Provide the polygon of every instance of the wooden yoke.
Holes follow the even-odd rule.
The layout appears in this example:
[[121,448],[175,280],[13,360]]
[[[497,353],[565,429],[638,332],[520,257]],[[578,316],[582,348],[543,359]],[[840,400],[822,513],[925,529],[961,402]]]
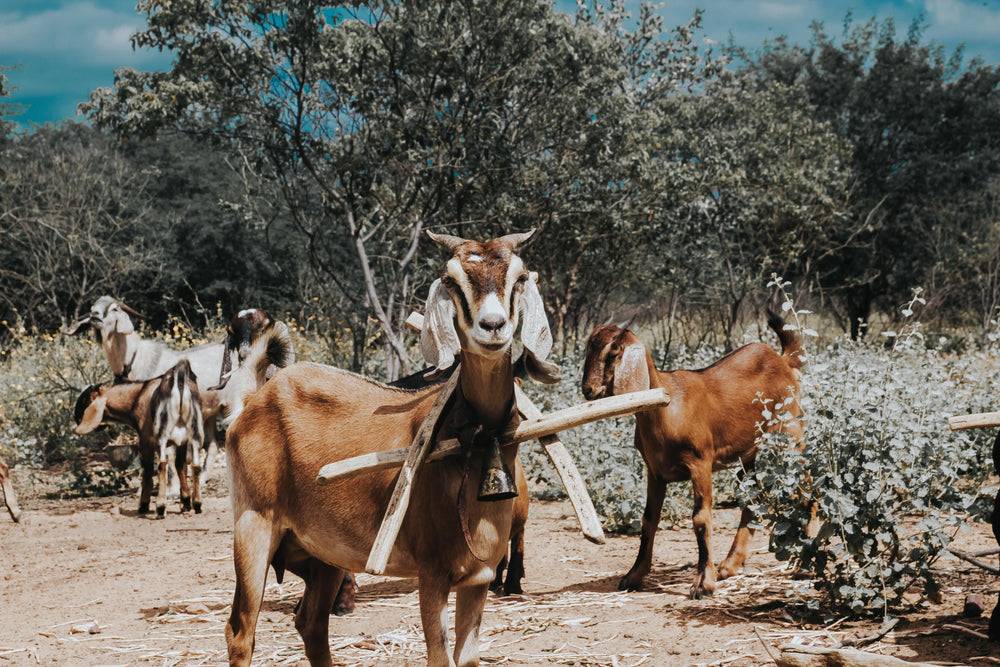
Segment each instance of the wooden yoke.
[[[556,435],[559,431],[601,419],[628,414],[665,405],[670,401],[665,391],[658,389],[602,399],[544,415],[523,391],[519,385],[515,385],[515,397],[518,410],[524,419],[516,429],[504,434],[503,440],[506,445],[538,438],[559,476],[576,513],[585,539],[603,545],[605,538],[601,523],[580,473],[568,452]],[[413,473],[420,462],[439,460],[459,452],[460,446],[456,439],[440,440],[432,450],[426,442],[422,445],[423,453],[418,456],[414,450],[420,438],[420,434],[409,449],[375,452],[328,464],[321,469],[317,480],[322,484],[330,483],[372,470],[404,466],[395,490],[401,492],[398,505],[395,492],[379,536],[388,538],[390,530],[393,541],[398,533],[409,492],[400,491],[400,484],[411,484]],[[390,547],[377,539],[368,564],[369,573],[380,565],[384,568]],[[405,324],[417,333],[422,330],[424,318],[420,313],[412,312]],[[451,380],[442,394],[450,394],[454,388]],[[391,518],[396,528],[386,525]],[[457,370],[452,376],[452,381],[459,376]],[[377,561],[375,547],[379,548]]]
[[409,448],[405,450],[406,456],[383,520],[375,539],[366,566],[366,572],[378,575],[384,574],[393,546],[400,531],[403,519],[406,513],[415,477],[420,465],[424,461],[434,442],[433,436],[437,425],[445,408],[448,404],[458,385],[461,367],[459,363],[437,397],[431,409],[421,424]]
[[949,426],[952,431],[980,428],[1000,427],[1000,412],[988,412],[954,416],[949,419]]

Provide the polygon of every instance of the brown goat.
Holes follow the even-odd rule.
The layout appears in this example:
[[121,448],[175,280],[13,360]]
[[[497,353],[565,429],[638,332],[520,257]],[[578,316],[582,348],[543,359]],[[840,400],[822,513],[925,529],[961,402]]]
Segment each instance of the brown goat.
[[19,522],[22,513],[18,503],[17,497],[10,480],[10,474],[9,467],[2,461],[0,461],[0,491],[2,491],[5,505],[11,517],[14,522]]
[[[205,435],[203,429],[204,419],[196,378],[188,361],[183,359],[161,376],[145,381],[126,381],[89,387],[77,399],[74,415],[77,426],[74,430],[79,435],[89,433],[107,420],[125,424],[136,430],[139,436],[139,451],[142,470],[142,483],[139,508],[139,514],[149,513],[155,457],[159,455],[159,479],[156,511],[158,518],[164,518],[166,507],[167,470],[170,463],[175,465],[180,483],[182,506],[184,510],[194,509],[197,514],[201,512],[201,476]],[[187,461],[190,457],[193,494],[188,482]]]
[[711,551],[712,515],[712,471],[738,460],[748,469],[755,464],[764,400],[772,411],[778,403],[781,410],[794,418],[767,429],[783,431],[799,442],[802,436],[801,409],[798,402],[802,347],[799,337],[785,329],[781,317],[769,312],[768,323],[782,343],[781,355],[763,343],[748,344],[701,370],[658,371],[649,353],[632,331],[613,325],[598,326],[589,338],[581,391],[588,400],[652,388],[664,388],[672,398],[668,406],[636,414],[635,446],[642,456],[647,468],[647,493],[639,553],[630,571],[619,581],[620,590],[638,590],[651,567],[653,543],[663,505],[666,483],[691,479],[693,494],[693,523],[699,551],[696,578],[690,593],[695,598],[714,592],[717,580],[732,576],[745,564],[752,535],[750,510],[743,508],[741,522],[728,555],[716,570]]
[[[226,634],[231,665],[249,665],[269,562],[310,562],[305,594],[294,619],[311,665],[331,665],[328,637],[329,609],[344,572],[363,569],[385,512],[399,471],[382,469],[320,486],[316,476],[325,464],[361,454],[409,446],[436,399],[442,385],[411,391],[390,387],[332,367],[302,363],[280,371],[249,399],[227,436],[234,515],[234,560],[237,584]],[[511,347],[518,328],[529,372],[537,379],[554,382],[556,369],[545,361],[552,342],[538,290],[515,251],[531,234],[511,235],[483,243],[440,234],[431,237],[452,252],[445,274],[431,285],[421,343],[426,358],[435,360],[436,373],[444,373],[461,356],[459,388],[438,433],[452,435],[471,423],[497,434],[516,418]],[[478,633],[487,591],[508,544],[514,501],[480,502],[476,492],[485,452],[471,447],[467,455],[424,465],[414,479],[409,506],[386,569],[391,576],[417,577],[428,663],[434,665],[478,665]],[[456,588],[456,643],[453,655],[448,650],[447,598]],[[502,448],[504,465],[515,466],[517,446]]]

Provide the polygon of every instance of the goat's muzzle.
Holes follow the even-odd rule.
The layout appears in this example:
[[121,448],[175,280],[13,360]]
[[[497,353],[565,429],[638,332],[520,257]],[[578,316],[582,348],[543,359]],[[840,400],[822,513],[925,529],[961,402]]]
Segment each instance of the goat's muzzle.
[[594,400],[601,397],[605,394],[605,387],[602,385],[588,385],[590,384],[582,386],[582,393],[587,400]]

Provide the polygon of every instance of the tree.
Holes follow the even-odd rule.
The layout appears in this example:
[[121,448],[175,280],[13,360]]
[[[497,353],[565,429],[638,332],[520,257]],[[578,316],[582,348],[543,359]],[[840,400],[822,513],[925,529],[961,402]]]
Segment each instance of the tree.
[[147,175],[135,171],[107,145],[106,138],[84,126],[71,124],[43,129],[16,139],[4,149],[0,177],[0,317],[9,321],[22,317],[29,326],[49,329],[86,311],[96,294],[109,293],[126,297],[156,292],[164,258],[159,239],[148,234],[145,188]]
[[[643,77],[653,93],[692,66],[686,61],[667,68],[668,52],[640,39],[623,48],[594,12],[581,11],[574,21],[540,0],[469,0],[454,3],[384,2],[334,4],[311,1],[232,2],[193,5],[145,0],[138,5],[148,14],[148,28],[134,37],[135,46],[168,49],[177,54],[170,72],[151,73],[119,70],[114,89],[97,90],[84,108],[96,122],[126,137],[174,127],[236,144],[260,178],[279,184],[282,198],[314,271],[352,307],[346,319],[357,340],[372,315],[391,358],[389,378],[410,364],[401,326],[433,263],[420,262],[420,239],[427,226],[449,226],[458,234],[474,235],[544,224],[560,225],[586,219],[588,208],[566,211],[567,193],[596,187],[604,193],[586,202],[591,210],[612,200],[609,194],[629,177],[620,158],[605,172],[594,158],[612,155],[620,145],[624,156],[641,155],[641,142],[632,140],[636,95],[629,74]],[[613,3],[610,17],[621,14],[622,3]]]
[[1000,70],[975,59],[963,65],[961,49],[947,55],[941,46],[923,42],[922,27],[915,23],[904,38],[897,37],[893,21],[853,24],[848,20],[841,40],[830,37],[821,24],[814,25],[812,42],[807,49],[780,39],[766,44],[760,53],[748,59],[747,68],[762,80],[802,84],[818,114],[851,146],[853,175],[850,222],[840,230],[839,251],[830,255],[819,268],[819,281],[844,307],[852,336],[862,336],[874,307],[889,307],[906,297],[911,287],[923,283],[936,260],[919,241],[926,224],[925,213],[930,203],[974,197],[1000,169]]
[[845,205],[849,152],[824,121],[815,119],[800,87],[774,83],[756,87],[746,76],[723,76],[700,95],[678,107],[678,119],[664,141],[672,146],[690,167],[687,186],[693,195],[686,219],[673,235],[684,252],[674,259],[690,275],[700,277],[698,291],[712,303],[719,304],[727,348],[733,348],[735,328],[748,297],[763,286],[771,273],[807,280],[815,262],[830,249],[830,231],[838,226]]

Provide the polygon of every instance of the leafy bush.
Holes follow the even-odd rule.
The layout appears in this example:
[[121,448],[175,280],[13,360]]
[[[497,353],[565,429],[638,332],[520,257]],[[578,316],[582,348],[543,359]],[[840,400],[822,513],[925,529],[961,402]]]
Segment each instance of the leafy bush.
[[[802,452],[781,436],[766,436],[755,468],[744,481],[743,488],[759,522],[771,526],[770,548],[780,560],[787,560],[813,576],[824,599],[809,603],[856,613],[887,613],[902,603],[904,593],[917,582],[931,599],[939,594],[932,565],[975,505],[979,489],[989,472],[988,434],[981,431],[948,433],[947,416],[984,410],[997,392],[995,363],[985,354],[951,357],[926,346],[915,325],[889,348],[838,341],[809,358],[802,388],[808,428]],[[822,525],[815,538],[805,534],[814,502]]]

